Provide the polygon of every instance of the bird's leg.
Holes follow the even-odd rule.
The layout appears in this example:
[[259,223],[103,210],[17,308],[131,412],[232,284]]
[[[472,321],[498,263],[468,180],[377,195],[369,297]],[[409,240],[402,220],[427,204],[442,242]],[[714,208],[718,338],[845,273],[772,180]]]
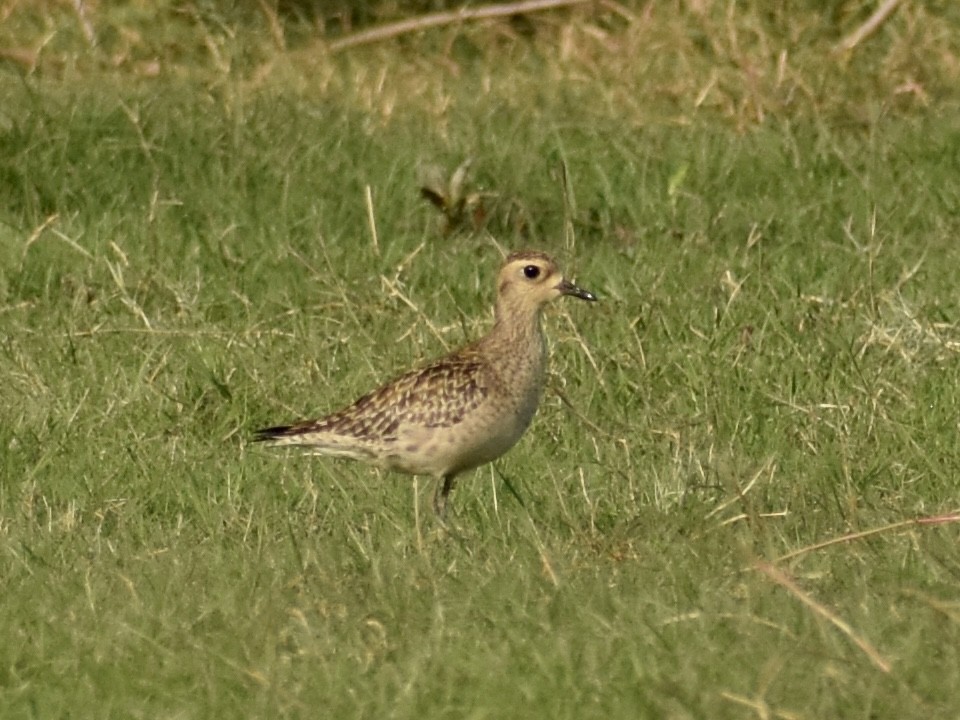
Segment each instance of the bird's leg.
[[443,483],[438,485],[433,500],[433,507],[436,515],[442,521],[445,515],[447,499],[449,494],[453,488],[455,480],[453,475],[442,477]]

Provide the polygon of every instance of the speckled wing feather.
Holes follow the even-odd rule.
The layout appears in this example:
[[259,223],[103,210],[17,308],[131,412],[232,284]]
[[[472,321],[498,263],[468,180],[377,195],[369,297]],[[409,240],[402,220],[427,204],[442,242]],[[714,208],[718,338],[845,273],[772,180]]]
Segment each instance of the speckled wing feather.
[[[402,425],[414,425],[430,428],[448,427],[457,424],[469,413],[481,404],[486,395],[484,387],[483,368],[479,358],[469,351],[462,351],[426,367],[403,374],[386,385],[363,396],[349,406],[324,418],[257,431],[257,440],[292,440],[296,436],[327,434],[353,438],[364,441],[389,441],[395,439],[398,428]],[[310,443],[308,437],[304,437],[304,444]]]

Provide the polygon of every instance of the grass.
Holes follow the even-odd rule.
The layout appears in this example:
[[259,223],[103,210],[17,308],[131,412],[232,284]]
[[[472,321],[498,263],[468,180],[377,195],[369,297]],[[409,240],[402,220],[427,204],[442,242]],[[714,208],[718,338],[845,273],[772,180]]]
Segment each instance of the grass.
[[[60,5],[11,6],[3,45],[38,49],[31,63],[7,62],[0,77],[0,574],[6,585],[0,611],[0,705],[4,717],[420,717],[931,718],[957,715],[960,660],[958,473],[960,227],[957,12],[949,5],[900,9],[869,42],[844,58],[828,52],[870,9],[841,3],[828,21],[815,5],[780,16],[748,3],[606,14],[556,13],[536,19],[532,35],[507,22],[451,29],[329,57],[304,21],[283,17],[283,48],[265,18],[187,6],[118,5],[94,9],[101,44],[90,50],[75,18]],[[601,304],[560,303],[546,318],[553,356],[550,390],[528,437],[499,463],[462,479],[452,499],[456,535],[439,532],[425,511],[432,487],[349,463],[268,451],[247,443],[253,428],[335,408],[381,380],[483,331],[488,319],[499,245],[550,249]],[[486,221],[451,233],[418,191],[425,166],[454,167],[472,156],[471,190],[488,192]]]

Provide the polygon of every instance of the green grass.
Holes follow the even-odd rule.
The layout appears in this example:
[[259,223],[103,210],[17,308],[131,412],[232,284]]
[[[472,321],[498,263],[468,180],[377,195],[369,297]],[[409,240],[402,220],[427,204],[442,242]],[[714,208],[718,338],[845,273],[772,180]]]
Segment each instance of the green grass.
[[[506,23],[445,30],[332,57],[311,46],[311,29],[287,18],[287,50],[277,50],[262,19],[125,7],[94,17],[105,29],[98,50],[86,49],[70,14],[16,12],[4,43],[43,46],[35,68],[0,67],[0,378],[0,713],[5,717],[273,717],[948,718],[960,713],[960,528],[956,520],[911,524],[960,510],[960,293],[960,138],[956,9],[904,8],[849,58],[827,51],[864,16],[852,3],[836,10],[828,26],[814,4],[784,18],[747,3],[734,13],[708,3],[701,14],[659,9],[652,19],[557,14],[539,19],[532,39]],[[545,319],[553,350],[550,389],[529,435],[499,463],[462,478],[451,500],[455,536],[439,531],[428,513],[430,486],[349,463],[250,446],[254,428],[336,408],[397,371],[440,354],[486,328],[499,252],[499,245],[548,249],[601,304],[557,303]],[[444,234],[442,218],[417,193],[424,166],[453,167],[473,157],[472,189],[496,193],[484,228]],[[369,186],[378,237],[373,241],[364,193]],[[164,70],[155,78],[141,64],[157,56]],[[781,48],[792,61],[777,81]]]

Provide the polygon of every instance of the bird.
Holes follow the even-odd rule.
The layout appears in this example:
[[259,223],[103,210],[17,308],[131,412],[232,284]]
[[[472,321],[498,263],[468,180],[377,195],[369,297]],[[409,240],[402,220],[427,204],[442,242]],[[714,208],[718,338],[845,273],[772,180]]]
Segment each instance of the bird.
[[548,353],[541,325],[542,307],[563,295],[594,302],[597,296],[566,279],[552,256],[536,250],[509,253],[499,270],[493,326],[486,335],[422,367],[402,374],[342,409],[324,417],[255,430],[252,441],[278,446],[301,446],[314,454],[347,458],[405,474],[432,476],[437,482],[432,502],[435,515],[443,522],[449,497],[458,475],[498,459],[516,444],[532,421],[544,391]]

